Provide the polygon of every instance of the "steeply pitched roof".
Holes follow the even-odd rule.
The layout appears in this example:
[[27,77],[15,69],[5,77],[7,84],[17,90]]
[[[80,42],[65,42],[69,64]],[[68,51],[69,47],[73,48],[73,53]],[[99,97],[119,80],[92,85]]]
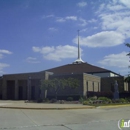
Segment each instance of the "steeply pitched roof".
[[111,71],[106,69],[95,66],[87,63],[83,63],[79,64],[71,64],[65,65],[50,69],[46,70],[47,71],[53,72],[55,74],[71,74],[74,73],[72,74],[81,73],[91,73],[89,74],[96,73],[111,72]]

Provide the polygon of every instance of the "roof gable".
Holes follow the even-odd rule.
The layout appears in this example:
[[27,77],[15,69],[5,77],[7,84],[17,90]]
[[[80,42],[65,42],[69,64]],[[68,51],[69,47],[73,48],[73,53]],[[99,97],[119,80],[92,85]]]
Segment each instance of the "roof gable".
[[80,64],[71,64],[65,65],[50,69],[46,70],[47,71],[53,72],[55,74],[71,74],[74,73],[72,74],[79,73],[92,73],[107,72],[111,72],[111,71],[106,69],[95,66],[87,63],[82,63]]

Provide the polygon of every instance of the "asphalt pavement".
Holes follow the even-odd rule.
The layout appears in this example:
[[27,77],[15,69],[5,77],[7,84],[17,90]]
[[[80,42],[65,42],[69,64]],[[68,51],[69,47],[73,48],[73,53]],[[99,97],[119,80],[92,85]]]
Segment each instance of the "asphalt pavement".
[[[42,110],[36,109],[20,109],[0,108],[0,130],[5,130],[3,129],[10,130],[119,130],[118,125],[118,121],[122,119],[126,119],[129,120],[130,118],[130,106],[125,106],[123,107],[116,107],[96,108],[92,109],[88,108],[80,109],[62,109],[48,110],[40,109]],[[24,102],[22,101],[0,101],[0,106],[13,106],[15,103],[17,107],[19,103],[20,104],[24,104]],[[130,126],[129,128],[122,128],[125,130],[130,130]],[[81,108],[80,104],[74,104],[74,106],[79,105]],[[52,104],[54,105],[58,105],[58,104]],[[35,105],[39,105],[37,104],[35,103]],[[59,105],[63,105],[64,104],[60,104]],[[42,104],[40,105],[45,105],[43,104]]]

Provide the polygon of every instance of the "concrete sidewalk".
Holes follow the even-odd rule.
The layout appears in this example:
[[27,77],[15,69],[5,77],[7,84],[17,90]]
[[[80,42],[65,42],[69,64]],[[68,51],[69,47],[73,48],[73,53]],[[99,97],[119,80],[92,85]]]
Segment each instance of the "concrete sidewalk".
[[23,101],[18,101],[4,100],[0,100],[0,108],[4,108],[17,109],[27,109],[42,110],[57,110],[72,109],[90,109],[95,108],[94,106],[90,106],[79,104],[66,104],[50,103],[26,103]]

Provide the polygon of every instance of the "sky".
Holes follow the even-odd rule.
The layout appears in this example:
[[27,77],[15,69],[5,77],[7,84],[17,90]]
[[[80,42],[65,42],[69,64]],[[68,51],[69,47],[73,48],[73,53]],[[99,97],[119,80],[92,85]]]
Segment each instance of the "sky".
[[80,30],[79,35],[82,59],[84,62],[110,70],[122,75],[128,75],[129,71],[129,58],[126,54],[130,52],[130,48],[126,47],[124,43],[130,43],[130,0],[0,0],[0,75],[6,74],[19,73],[36,72],[41,71],[63,65],[70,64],[76,60],[78,56],[77,45],[77,34],[78,36],[77,30]]

